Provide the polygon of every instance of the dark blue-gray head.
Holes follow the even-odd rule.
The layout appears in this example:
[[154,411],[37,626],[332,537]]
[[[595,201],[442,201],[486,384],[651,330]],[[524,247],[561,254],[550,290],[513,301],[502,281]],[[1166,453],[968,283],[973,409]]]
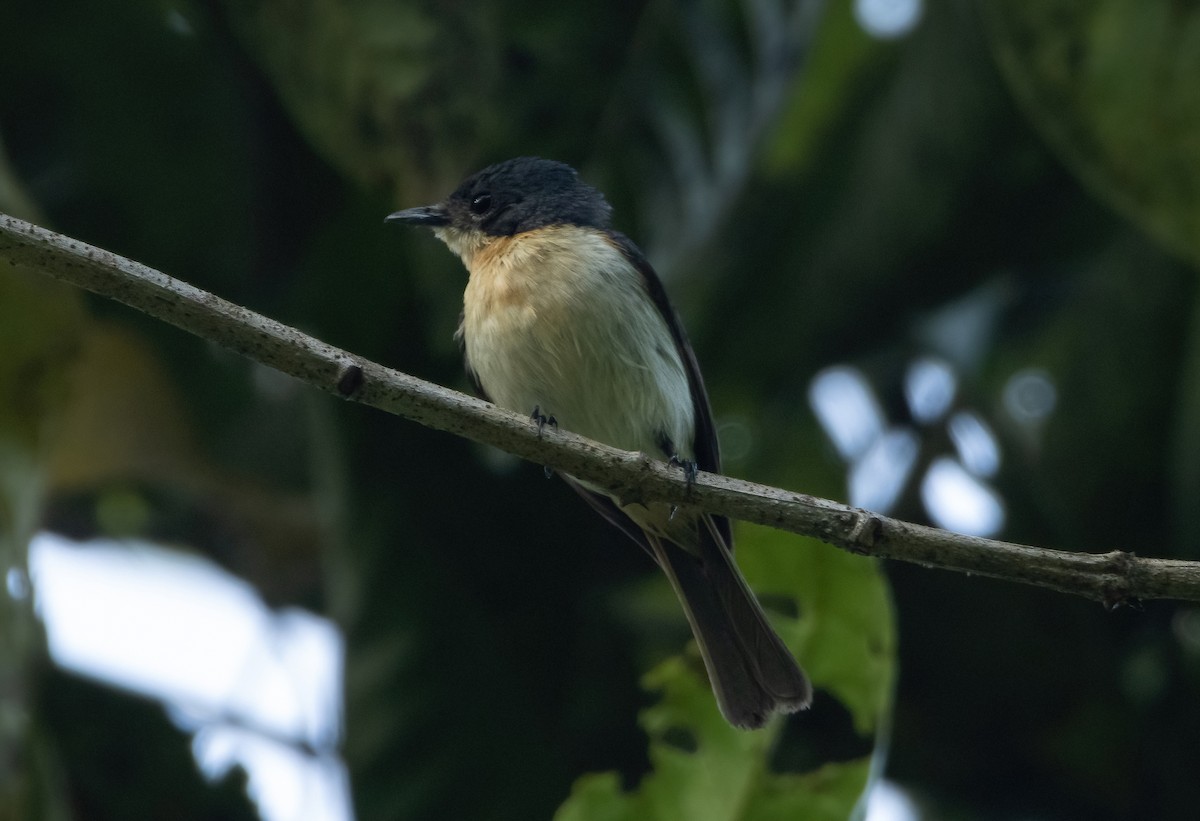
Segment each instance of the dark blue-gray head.
[[468,178],[443,203],[400,211],[387,216],[386,221],[420,225],[433,228],[446,240],[446,234],[481,234],[492,237],[508,236],[552,225],[574,225],[604,229],[608,226],[611,209],[601,193],[582,181],[574,169],[563,163],[532,157],[523,157],[505,161],[488,167]]

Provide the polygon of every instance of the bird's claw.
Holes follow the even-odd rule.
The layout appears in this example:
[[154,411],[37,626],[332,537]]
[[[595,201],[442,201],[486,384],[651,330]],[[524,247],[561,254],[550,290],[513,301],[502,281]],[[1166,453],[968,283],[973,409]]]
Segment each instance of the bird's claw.
[[[547,416],[542,413],[539,405],[535,405],[530,417],[537,427],[537,433],[539,440],[543,437],[544,429],[548,426],[556,430],[558,429],[558,423],[555,417],[552,415]],[[544,466],[544,472],[547,479],[553,478],[554,470],[549,466]]]
[[698,473],[698,466],[695,461],[682,459],[677,455],[671,455],[668,460],[669,464],[680,468],[683,470],[687,484],[688,491],[690,492],[691,488],[695,483]]
[[[698,464],[694,461],[681,459],[677,454],[673,454],[668,458],[668,463],[682,469],[684,473],[686,481],[686,491],[689,496],[698,474]],[[678,510],[678,505],[672,505],[670,509],[668,520],[673,520]]]
[[553,415],[544,415],[541,411],[540,406],[535,405],[530,417],[537,427],[539,440],[542,437],[544,429],[548,426],[556,430],[558,429],[558,423],[556,419]]

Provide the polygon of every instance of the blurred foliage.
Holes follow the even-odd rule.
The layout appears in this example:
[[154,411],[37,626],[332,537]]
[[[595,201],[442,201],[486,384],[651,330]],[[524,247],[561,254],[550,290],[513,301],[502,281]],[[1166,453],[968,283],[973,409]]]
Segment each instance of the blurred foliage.
[[215,784],[207,782],[195,766],[186,734],[174,726],[157,704],[57,672],[47,673],[38,704],[42,734],[53,740],[54,752],[69,770],[70,813],[65,818],[111,819],[158,818],[185,821],[249,821],[259,816],[246,794],[242,772],[235,770]]
[[[805,405],[811,375],[831,364],[851,361],[872,379],[890,420],[910,424],[900,387],[907,362],[932,352],[956,365],[960,406],[981,409],[1001,438],[1008,539],[1053,547],[1200,558],[1200,343],[1195,276],[1197,121],[1195,15],[1186,4],[930,4],[915,31],[900,40],[870,40],[849,3],[627,2],[612,4],[157,0],[112,4],[11,0],[0,7],[0,127],[10,163],[0,163],[0,208],[144,262],[399,369],[463,388],[453,334],[465,275],[432,238],[382,226],[386,212],[439,198],[467,172],[502,157],[538,153],[574,163],[614,201],[618,225],[649,251],[686,319],[717,409],[730,474],[842,497],[846,476]],[[716,718],[677,607],[647,561],[539,469],[353,405],[333,403],[144,317],[7,268],[0,273],[0,415],[8,568],[35,521],[72,534],[133,533],[198,548],[257,584],[272,601],[322,609],[347,633],[346,754],[358,815],[368,818],[629,818],[676,817],[689,800],[693,818],[846,818],[871,774],[884,768],[943,818],[1188,818],[1199,803],[1196,609],[1164,602],[1114,614],[1068,597],[913,567],[880,568],[822,545],[753,528],[739,530],[739,560],[820,688],[813,709],[757,735],[733,732]],[[244,817],[245,799],[231,782],[202,793],[180,732],[131,733],[159,709],[46,669],[26,602],[4,599],[2,784],[16,784],[42,817]],[[1003,391],[1015,371],[1045,368],[1059,392],[1056,412],[1041,430],[1025,431],[1007,414]],[[989,305],[969,350],[930,343],[930,319],[969,298]],[[922,466],[947,448],[944,431],[919,426]],[[893,513],[924,518],[915,483]],[[154,789],[131,791],[113,769],[147,774]]]
[[1189,3],[1142,3],[1114,0],[1082,5],[1066,1],[1029,1],[986,5],[997,58],[1017,97],[1039,129],[1088,186],[1172,248],[1196,262],[1200,260],[1200,170],[1193,159],[1200,154],[1200,34],[1200,9]]
[[43,639],[28,600],[25,547],[39,523],[47,488],[45,462],[69,398],[69,375],[84,318],[82,297],[70,289],[15,266],[0,267],[0,415],[0,568],[4,568],[5,594],[0,597],[0,817],[16,818],[38,807],[53,812],[57,799],[42,794],[51,782],[45,768],[32,763],[37,755],[37,743],[33,737],[36,666],[42,655]]

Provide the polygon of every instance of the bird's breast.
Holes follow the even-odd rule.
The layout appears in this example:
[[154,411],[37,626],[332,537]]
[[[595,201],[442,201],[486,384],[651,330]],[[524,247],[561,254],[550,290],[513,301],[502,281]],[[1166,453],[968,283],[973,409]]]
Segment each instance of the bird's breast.
[[492,240],[466,261],[471,275],[465,292],[462,334],[468,364],[494,403],[525,414],[537,406],[547,415],[554,415],[561,427],[620,448],[658,453],[662,433],[675,443],[681,457],[690,458],[695,418],[686,372],[667,323],[649,297],[640,274],[604,234],[575,226],[555,226]]

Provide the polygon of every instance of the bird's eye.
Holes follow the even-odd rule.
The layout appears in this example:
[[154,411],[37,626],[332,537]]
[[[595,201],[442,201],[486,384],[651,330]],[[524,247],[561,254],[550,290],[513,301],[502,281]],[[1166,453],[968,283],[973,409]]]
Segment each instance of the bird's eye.
[[471,201],[470,206],[470,210],[473,214],[480,215],[484,214],[491,208],[492,202],[492,198],[490,194],[485,193],[476,196]]

